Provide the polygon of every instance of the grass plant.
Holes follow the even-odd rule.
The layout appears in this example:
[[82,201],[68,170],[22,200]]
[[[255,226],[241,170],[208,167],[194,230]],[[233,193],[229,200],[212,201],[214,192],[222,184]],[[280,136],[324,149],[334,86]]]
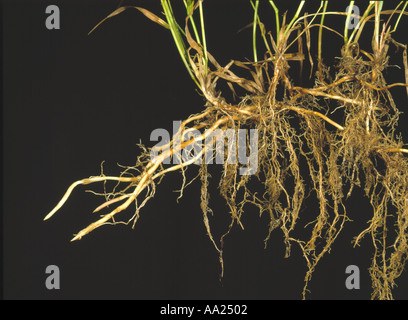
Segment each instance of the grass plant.
[[[201,204],[204,224],[209,237],[218,252],[223,276],[223,241],[236,224],[243,229],[242,216],[247,205],[253,205],[269,217],[269,231],[265,239],[265,246],[275,228],[281,230],[286,248],[286,256],[290,256],[292,246],[299,246],[308,267],[302,297],[306,298],[310,281],[318,263],[330,249],[349,219],[345,202],[355,188],[363,189],[372,206],[372,215],[365,229],[351,241],[358,247],[364,238],[370,238],[374,252],[370,269],[373,299],[392,299],[392,289],[403,271],[408,255],[408,150],[397,132],[400,112],[389,90],[394,87],[408,87],[407,46],[392,39],[402,17],[407,14],[407,2],[401,2],[392,10],[384,10],[382,1],[368,3],[361,16],[353,16],[351,8],[358,2],[351,1],[348,12],[329,11],[328,1],[321,1],[319,8],[315,13],[304,13],[305,1],[299,2],[293,18],[281,13],[274,1],[251,1],[254,15],[250,18],[253,37],[253,61],[231,61],[222,67],[207,47],[203,6],[202,0],[183,0],[185,11],[185,21],[176,21],[170,0],[161,0],[163,18],[140,7],[120,7],[101,22],[130,8],[135,8],[153,21],[169,30],[186,69],[203,96],[204,108],[200,113],[187,116],[170,142],[159,150],[157,157],[150,159],[151,148],[143,146],[135,167],[126,169],[119,177],[101,175],[87,178],[74,182],[57,205],[44,219],[49,218],[64,205],[75,187],[112,180],[118,182],[113,190],[104,194],[105,202],[94,211],[106,210],[110,205],[116,207],[76,234],[72,240],[79,240],[92,231],[106,224],[117,223],[136,223],[142,208],[153,195],[162,178],[171,172],[184,173],[184,169],[205,153],[205,149],[189,161],[173,165],[163,165],[164,158],[172,157],[196,141],[202,141],[215,130],[250,128],[258,130],[258,172],[254,175],[239,175],[238,164],[224,163],[218,188],[230,211],[231,223],[220,239],[215,239],[211,231],[208,187],[209,177],[207,164],[200,164]],[[314,85],[310,87],[296,86],[288,71],[291,65],[306,60],[302,41],[306,41]],[[338,50],[339,60],[334,69],[325,65],[322,56],[323,31],[344,38],[344,46]],[[316,198],[319,209],[307,226],[310,231],[307,239],[294,236],[301,213],[302,206],[307,196]],[[390,45],[401,51],[406,83],[386,83],[384,73],[389,67]],[[325,24],[329,16],[342,17],[345,23],[344,29],[334,30]],[[312,28],[318,28],[317,61],[310,54]],[[235,101],[228,101],[218,87],[219,82],[225,82],[235,95]],[[136,208],[134,214],[128,221],[118,221],[120,213],[133,204]],[[371,48],[363,50],[358,43],[363,35],[372,37]],[[264,186],[263,193],[252,191],[248,181],[256,179]],[[275,22],[275,30],[266,31],[261,16]],[[197,137],[186,140],[186,134],[194,129],[206,132]],[[353,17],[359,19],[358,28],[349,30],[347,26]],[[334,111],[342,113],[341,121],[331,117]],[[248,72],[246,77],[238,76],[234,70]],[[235,91],[238,86],[246,93],[238,96]],[[377,164],[380,160],[385,165],[381,171]],[[262,43],[257,42],[259,34]]]

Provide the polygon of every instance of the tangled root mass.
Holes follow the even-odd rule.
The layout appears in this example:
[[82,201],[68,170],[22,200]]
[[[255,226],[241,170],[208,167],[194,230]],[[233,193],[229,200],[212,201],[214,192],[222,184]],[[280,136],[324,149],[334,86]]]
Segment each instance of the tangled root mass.
[[[300,247],[307,264],[303,297],[307,294],[307,286],[320,259],[327,253],[349,219],[344,203],[356,187],[363,189],[372,206],[372,214],[366,228],[352,240],[356,247],[366,238],[370,239],[374,250],[370,272],[373,287],[372,299],[391,299],[395,280],[402,274],[408,254],[408,165],[402,140],[397,134],[399,112],[389,91],[394,84],[388,85],[382,75],[388,66],[388,47],[392,44],[403,48],[406,60],[406,46],[396,43],[385,29],[381,38],[381,46],[374,47],[371,53],[360,51],[357,42],[344,46],[334,74],[320,61],[315,77],[315,85],[311,88],[296,87],[288,74],[291,57],[285,54],[287,42],[290,32],[275,45],[273,53],[265,54],[265,60],[255,63],[233,61],[223,68],[208,52],[212,68],[205,71],[202,61],[203,53],[198,44],[186,32],[190,46],[189,59],[201,87],[207,108],[201,113],[191,116],[183,122],[179,131],[153,160],[150,156],[152,149],[145,148],[134,167],[126,168],[120,177],[108,177],[103,174],[76,182],[49,216],[60,208],[76,185],[111,180],[118,181],[113,191],[104,193],[107,202],[96,210],[101,210],[109,205],[122,202],[117,208],[83,230],[74,237],[75,241],[103,224],[114,222],[117,213],[136,203],[136,212],[127,223],[135,223],[139,217],[139,211],[154,194],[157,185],[165,175],[173,171],[184,173],[184,168],[194,162],[182,162],[172,166],[165,166],[162,161],[188,146],[193,141],[183,139],[188,130],[197,129],[207,132],[192,140],[202,142],[206,135],[217,129],[225,130],[256,129],[258,133],[258,167],[255,175],[240,175],[238,165],[224,161],[219,186],[220,193],[228,205],[232,221],[220,240],[213,237],[210,226],[209,181],[208,164],[200,163],[201,197],[200,201],[205,229],[219,254],[223,275],[224,267],[222,255],[224,239],[235,225],[243,228],[241,221],[246,205],[253,205],[269,217],[269,232],[266,236],[265,246],[273,230],[281,229],[286,247],[286,258],[290,255],[293,244]],[[317,199],[319,209],[308,224],[309,236],[301,239],[294,236],[304,200],[307,196]],[[216,88],[217,82],[222,80],[247,91],[236,103],[228,103]],[[232,70],[233,66],[248,71],[252,78],[240,78]],[[263,191],[251,190],[249,183],[254,178],[263,185]],[[335,107],[343,122],[334,122],[329,116]],[[174,141],[181,137],[181,143],[177,146]],[[376,162],[384,163],[381,170]],[[195,159],[204,156],[202,151]]]

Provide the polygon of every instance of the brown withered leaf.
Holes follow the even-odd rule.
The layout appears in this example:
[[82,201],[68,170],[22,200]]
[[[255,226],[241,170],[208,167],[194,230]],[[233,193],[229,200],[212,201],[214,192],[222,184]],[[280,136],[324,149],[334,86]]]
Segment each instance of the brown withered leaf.
[[308,55],[311,67],[309,78],[309,80],[312,76],[313,70],[313,60],[311,54],[311,43],[310,30],[308,25],[306,16],[305,15],[304,20],[306,36],[306,42],[308,51]]
[[126,10],[131,8],[136,9],[139,11],[152,21],[168,29],[169,29],[167,22],[166,22],[151,12],[143,8],[134,6],[122,6],[124,7],[120,7],[111,13],[106,17],[99,22],[88,34],[89,35],[90,34],[104,22],[108,19],[113,17],[121,13]]

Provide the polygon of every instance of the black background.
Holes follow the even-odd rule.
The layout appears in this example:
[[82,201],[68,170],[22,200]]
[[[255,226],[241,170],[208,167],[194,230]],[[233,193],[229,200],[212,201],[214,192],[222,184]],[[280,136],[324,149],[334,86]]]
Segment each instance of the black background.
[[[218,255],[206,233],[199,204],[201,184],[197,180],[185,190],[183,198],[177,203],[177,191],[182,183],[181,174],[170,173],[159,186],[155,197],[144,208],[134,230],[129,225],[103,226],[82,239],[71,243],[71,236],[98,218],[90,212],[104,200],[84,191],[88,189],[103,191],[100,185],[78,187],[64,207],[49,221],[43,222],[44,216],[50,211],[73,181],[100,174],[100,163],[105,160],[104,172],[108,175],[120,174],[118,165],[133,165],[139,152],[136,144],[140,141],[151,146],[150,133],[157,128],[171,129],[173,120],[181,120],[203,109],[203,100],[197,92],[179,57],[169,31],[151,22],[136,10],[129,10],[109,20],[88,37],[87,32],[121,3],[117,0],[71,1],[9,1],[3,2],[3,229],[3,293],[5,299],[300,299],[306,267],[298,247],[293,246],[291,258],[284,259],[285,250],[282,233],[278,230],[273,233],[266,249],[262,245],[268,229],[267,215],[260,217],[257,210],[249,207],[243,218],[245,232],[236,227],[226,240],[224,254],[225,276],[220,284]],[[358,190],[347,202],[352,222],[348,223],[329,254],[320,262],[309,286],[309,299],[370,299],[371,285],[368,272],[372,251],[368,237],[359,248],[352,248],[351,241],[365,226],[371,215],[371,206]],[[209,51],[224,65],[232,59],[252,58],[251,29],[236,32],[252,21],[252,9],[248,1],[208,0],[205,4],[206,27]],[[215,216],[209,219],[215,236],[221,235],[229,223],[226,206],[217,196],[217,179],[213,176],[211,204]],[[51,264],[58,265],[61,273],[61,290],[47,290],[45,286],[45,268]],[[61,16],[61,30],[47,30],[45,26],[45,8],[51,4],[59,6]],[[346,278],[345,269],[350,264],[358,265],[361,273],[361,290],[347,290],[344,283]],[[342,42],[335,35],[326,33],[325,53],[328,64],[334,63]],[[408,276],[406,271],[397,281],[398,286],[393,292],[396,299],[408,299]],[[144,7],[159,15],[161,10],[159,1],[131,1],[122,3]],[[400,109],[408,107],[405,89],[396,88],[392,92]],[[290,18],[295,12],[294,2],[276,1],[282,13],[287,9]],[[394,68],[387,74],[393,82],[404,82],[403,71]],[[402,19],[399,33],[393,37],[406,44],[406,19]],[[274,26],[274,13],[266,3],[263,8],[270,24]],[[332,1],[328,9],[344,11],[347,5]],[[403,114],[401,118],[401,130],[407,137],[406,118]],[[197,167],[187,170],[191,178],[197,173]],[[317,6],[306,4],[305,9],[311,11]],[[340,25],[345,21],[327,17]],[[400,52],[395,63],[402,65]],[[309,205],[302,212],[316,209]]]

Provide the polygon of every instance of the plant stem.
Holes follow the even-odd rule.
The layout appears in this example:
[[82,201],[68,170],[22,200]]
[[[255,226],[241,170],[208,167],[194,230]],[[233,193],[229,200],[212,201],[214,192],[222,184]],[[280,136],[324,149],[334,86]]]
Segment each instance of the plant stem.
[[186,57],[186,51],[184,43],[180,34],[179,27],[174,17],[169,0],[160,0],[168,23],[174,40],[177,48],[184,64],[193,80],[202,92],[202,89],[191,69],[191,67]]
[[[394,29],[391,32],[391,33],[396,31],[398,25],[401,17],[405,10],[408,4],[408,1],[406,1],[404,6],[400,13],[395,25]],[[401,1],[400,5],[402,3]]]
[[189,19],[193,29],[196,39],[197,43],[201,45],[201,41],[197,30],[196,25],[191,12],[193,9],[193,2],[189,1],[187,4],[186,0],[183,0],[185,6],[187,11],[187,15],[191,16],[190,17]]
[[276,31],[276,41],[274,42],[278,43],[279,41],[280,26],[279,17],[279,11],[278,9],[272,0],[269,1],[275,12]]
[[[253,26],[253,49],[254,61],[255,63],[258,61],[257,58],[256,39],[256,29],[258,17],[258,12],[259,0],[256,0],[255,3],[254,15]],[[252,4],[252,1],[251,2]]]
[[328,1],[321,1],[324,2],[324,5],[322,14],[319,28],[318,43],[318,62],[321,63],[322,43],[322,32],[324,23],[324,19],[327,7]]
[[284,33],[285,36],[294,24],[298,17],[299,17],[300,11],[301,11],[304,4],[305,4],[305,0],[301,1],[295,14],[295,15],[291,21],[288,25]]
[[351,16],[351,12],[353,11],[354,1],[350,1],[350,3],[348,7],[348,10],[345,24],[344,33],[344,42],[347,43],[348,43],[348,32]]
[[207,75],[208,61],[207,51],[206,40],[205,29],[204,24],[204,20],[202,4],[202,0],[198,0],[200,1],[199,6],[200,17],[201,29],[203,45],[204,53],[204,57],[205,71]]
[[371,11],[375,4],[372,0],[369,5],[365,11],[358,24],[354,30],[353,31],[349,39],[349,43],[351,43],[351,40],[352,42],[354,37],[357,33],[358,30],[358,36],[355,41],[357,42],[360,34],[364,24],[365,24],[365,20]]
[[375,2],[375,24],[374,37],[374,41],[376,48],[376,50],[379,50],[379,38],[380,20],[381,10],[383,5],[383,1],[377,1],[379,2]]

